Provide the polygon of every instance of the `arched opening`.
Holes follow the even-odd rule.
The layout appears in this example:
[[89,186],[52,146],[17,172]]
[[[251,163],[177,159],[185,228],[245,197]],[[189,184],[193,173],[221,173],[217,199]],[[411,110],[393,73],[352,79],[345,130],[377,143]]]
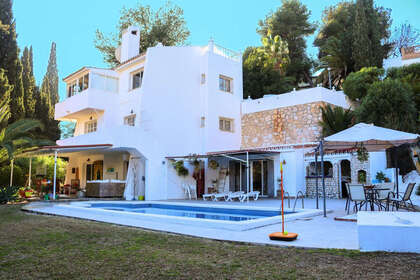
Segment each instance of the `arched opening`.
[[[324,161],[324,176],[327,177],[333,177],[333,167],[332,163],[328,161]],[[311,162],[307,167],[306,174],[307,172],[307,177],[315,177],[316,175],[316,171],[315,162]],[[321,176],[321,162],[318,162],[317,165],[318,172],[318,176]]]
[[341,190],[342,198],[346,198],[348,197],[348,193],[345,184],[347,183],[351,183],[351,165],[349,160],[343,160],[340,162],[341,178]]
[[366,183],[366,179],[367,175],[366,177],[367,174],[365,170],[359,170],[357,173],[357,179],[359,184],[364,184]]

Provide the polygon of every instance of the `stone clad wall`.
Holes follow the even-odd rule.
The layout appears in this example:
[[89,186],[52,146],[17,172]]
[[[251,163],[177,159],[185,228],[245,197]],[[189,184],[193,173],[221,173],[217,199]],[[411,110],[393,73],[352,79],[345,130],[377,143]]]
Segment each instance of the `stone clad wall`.
[[242,148],[262,147],[283,144],[289,144],[310,142],[317,141],[321,134],[321,129],[318,123],[321,119],[321,106],[325,106],[325,102],[314,102],[311,103],[281,108],[246,114],[243,115],[241,123],[242,127]]

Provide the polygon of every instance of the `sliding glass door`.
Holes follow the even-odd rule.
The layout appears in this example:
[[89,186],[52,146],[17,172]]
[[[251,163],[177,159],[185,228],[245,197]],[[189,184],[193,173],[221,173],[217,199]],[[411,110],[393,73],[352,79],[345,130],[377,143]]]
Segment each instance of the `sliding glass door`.
[[259,191],[260,195],[264,196],[268,195],[268,186],[267,182],[268,176],[268,164],[267,160],[258,160],[254,161],[251,161],[251,185],[250,187],[251,191]]

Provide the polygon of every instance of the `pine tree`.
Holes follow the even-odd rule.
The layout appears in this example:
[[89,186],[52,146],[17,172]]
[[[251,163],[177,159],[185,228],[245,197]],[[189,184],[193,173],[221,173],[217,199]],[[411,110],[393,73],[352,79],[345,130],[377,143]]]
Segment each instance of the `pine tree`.
[[49,60],[46,74],[48,78],[49,82],[49,86],[50,94],[51,104],[54,105],[59,102],[58,85],[58,73],[56,59],[56,44],[54,41],[51,46],[51,48]]
[[35,80],[31,66],[32,66],[31,56],[30,51],[27,47],[25,47],[21,59],[22,67],[23,65],[22,79],[24,91],[24,95],[25,117],[28,118],[33,118],[35,109],[35,102],[33,94],[35,86]]
[[4,68],[9,83],[13,88],[10,94],[10,99],[9,103],[11,115],[8,122],[13,122],[24,117],[23,91],[22,76],[22,66],[19,57],[19,50],[17,44],[15,22],[13,18],[12,8],[12,4],[11,0],[0,0],[0,21],[2,26],[0,29],[0,68]]

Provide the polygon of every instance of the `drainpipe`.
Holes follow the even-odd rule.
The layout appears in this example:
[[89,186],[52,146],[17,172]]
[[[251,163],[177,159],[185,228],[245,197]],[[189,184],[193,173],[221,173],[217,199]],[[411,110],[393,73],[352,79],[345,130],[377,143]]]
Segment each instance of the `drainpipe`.
[[[246,171],[247,177],[247,193],[249,193],[249,186],[250,188],[249,182],[250,184],[249,179],[249,152],[246,152],[246,169],[247,173]],[[249,202],[249,197],[247,194],[247,202]]]
[[318,185],[318,175],[319,177],[317,165],[318,161],[318,149],[316,149],[315,152],[315,171],[316,169],[315,173],[316,179],[315,181],[316,185],[316,209],[319,209],[319,201],[318,196],[319,198]]
[[56,176],[57,160],[57,154],[58,154],[57,150],[55,150],[54,155],[54,175],[53,179],[54,177],[53,186],[53,198],[55,201],[56,197]]

